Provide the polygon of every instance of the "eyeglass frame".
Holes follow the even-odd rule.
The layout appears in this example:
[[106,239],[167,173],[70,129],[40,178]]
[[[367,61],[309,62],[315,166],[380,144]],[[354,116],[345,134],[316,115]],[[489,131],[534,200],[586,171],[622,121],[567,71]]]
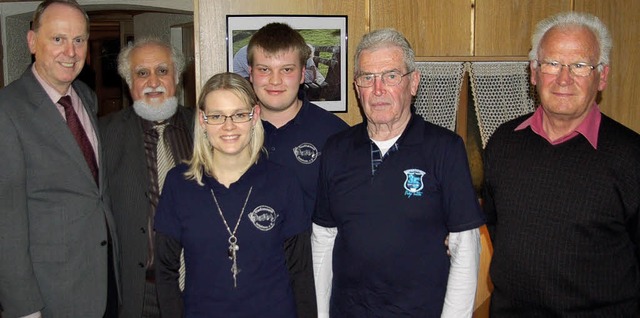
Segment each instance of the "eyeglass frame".
[[[398,70],[391,70],[379,73],[367,73],[361,74],[356,77],[354,81],[357,87],[366,88],[373,87],[375,84],[375,77],[379,77],[384,85],[390,87],[396,86],[400,84],[405,76],[409,75],[415,71],[415,69],[413,70],[406,72],[408,73],[403,74]],[[391,73],[398,73],[400,76],[400,80],[395,84],[390,85],[384,80],[384,76]],[[373,76],[372,84],[369,86],[365,86],[358,84],[358,79],[363,77],[364,76]]]
[[[252,120],[254,115],[254,108],[249,112],[241,112],[230,115],[217,114],[207,115],[206,115],[204,111],[201,111],[205,124],[210,125],[224,125],[227,121],[227,119],[230,119],[232,123],[237,124],[244,123],[248,122]],[[222,118],[224,118],[222,122],[218,123],[209,122],[209,120],[208,120],[210,116],[219,116]],[[248,119],[243,121],[238,122],[234,120],[234,116],[241,115],[239,114],[248,115]]]
[[[542,61],[536,59],[537,66],[542,74],[552,75],[556,76],[560,74],[565,66],[569,69],[569,73],[574,76],[581,77],[586,77],[590,76],[593,71],[594,70],[602,65],[602,63],[600,63],[593,65],[582,62],[577,63],[563,64],[557,61]],[[547,73],[542,71],[542,64],[550,65],[554,63],[557,63],[560,67],[558,73]],[[576,66],[588,67],[589,73],[585,75],[579,75],[574,72]]]

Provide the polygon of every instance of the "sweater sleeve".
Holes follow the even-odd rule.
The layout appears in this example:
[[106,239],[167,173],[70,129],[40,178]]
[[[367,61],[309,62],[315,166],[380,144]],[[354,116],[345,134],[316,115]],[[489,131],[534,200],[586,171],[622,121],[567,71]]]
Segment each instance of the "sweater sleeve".
[[483,159],[484,185],[482,191],[482,208],[486,218],[486,224],[489,234],[489,236],[492,242],[495,240],[495,231],[497,220],[497,216],[494,202],[493,198],[493,194],[491,182],[491,149],[489,144],[485,150]]
[[286,240],[284,246],[287,264],[291,279],[292,287],[296,303],[298,317],[303,318],[313,318],[317,317],[317,310],[314,286],[313,268],[312,264],[310,235],[309,231],[305,231]]
[[182,247],[180,242],[171,237],[156,231],[154,243],[155,259],[155,266],[156,286],[158,297],[160,312],[163,317],[183,317],[183,303],[182,294],[179,288],[179,276],[180,258]]

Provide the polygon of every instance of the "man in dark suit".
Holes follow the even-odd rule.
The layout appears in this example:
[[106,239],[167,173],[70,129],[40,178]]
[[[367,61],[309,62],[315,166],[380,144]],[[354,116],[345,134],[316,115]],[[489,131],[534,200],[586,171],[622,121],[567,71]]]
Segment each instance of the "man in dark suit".
[[168,44],[157,39],[147,38],[138,41],[123,49],[119,55],[118,66],[119,72],[129,87],[133,101],[133,106],[101,119],[100,126],[105,152],[105,166],[109,177],[111,202],[121,243],[122,255],[123,301],[120,313],[121,318],[159,317],[152,252],[153,226],[152,222],[166,172],[176,164],[191,157],[192,149],[193,110],[179,106],[175,94],[185,64],[182,55]]
[[[117,244],[112,215],[107,205],[106,183],[104,172],[100,165],[103,161],[99,137],[96,133],[97,107],[95,94],[84,84],[75,80],[84,65],[89,35],[88,16],[74,0],[48,0],[41,3],[34,14],[33,27],[27,34],[28,46],[36,61],[18,79],[0,91],[0,161],[4,165],[0,172],[0,280],[0,301],[3,310],[2,317],[103,317],[107,308],[117,308],[117,293],[107,293],[116,289],[117,265]],[[108,295],[116,297],[111,299],[108,306]]]

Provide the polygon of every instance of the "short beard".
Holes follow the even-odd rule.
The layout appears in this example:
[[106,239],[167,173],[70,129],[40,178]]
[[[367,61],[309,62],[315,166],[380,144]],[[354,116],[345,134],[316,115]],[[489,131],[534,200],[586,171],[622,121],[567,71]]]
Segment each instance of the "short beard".
[[143,100],[134,101],[133,106],[134,110],[138,116],[146,120],[151,121],[157,122],[166,120],[173,116],[176,113],[178,105],[177,98],[175,96],[164,99],[166,100],[160,104],[154,105],[147,103]]

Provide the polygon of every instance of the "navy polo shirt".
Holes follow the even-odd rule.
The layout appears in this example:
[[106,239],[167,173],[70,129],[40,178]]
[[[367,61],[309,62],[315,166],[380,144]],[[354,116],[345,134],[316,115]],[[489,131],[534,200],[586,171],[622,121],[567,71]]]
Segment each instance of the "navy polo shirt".
[[278,129],[267,121],[263,121],[265,136],[264,146],[268,153],[268,159],[293,170],[298,177],[303,188],[305,200],[305,209],[311,215],[315,202],[318,171],[319,171],[321,151],[328,137],[349,127],[345,122],[335,115],[304,99],[302,106],[297,115],[289,122]]
[[[186,180],[184,176],[187,166],[182,164],[169,171],[155,217],[155,230],[180,242],[184,249],[187,276],[184,294],[184,311],[186,317],[222,316],[227,317],[296,317],[296,309],[285,258],[284,245],[285,240],[309,229],[310,221],[308,214],[303,211],[302,193],[296,177],[287,169],[265,159],[252,166],[239,180],[227,188],[208,176],[203,177],[204,186],[200,186],[193,180]],[[232,262],[228,257],[229,235],[210,192],[212,188],[231,231],[233,231],[250,188],[253,187],[236,233],[238,249],[237,263],[240,271],[237,277],[237,288],[234,288],[231,268]]]
[[414,114],[409,124],[397,142],[398,150],[392,153],[380,164],[375,175],[371,173],[371,142],[364,122],[327,140],[322,160],[318,192],[318,202],[312,222],[324,227],[338,227],[333,253],[333,280],[330,310],[332,317],[440,317],[447,285],[450,263],[444,244],[445,236],[450,232],[459,232],[480,227],[484,222],[471,181],[465,149],[461,138],[448,130],[427,122]]

